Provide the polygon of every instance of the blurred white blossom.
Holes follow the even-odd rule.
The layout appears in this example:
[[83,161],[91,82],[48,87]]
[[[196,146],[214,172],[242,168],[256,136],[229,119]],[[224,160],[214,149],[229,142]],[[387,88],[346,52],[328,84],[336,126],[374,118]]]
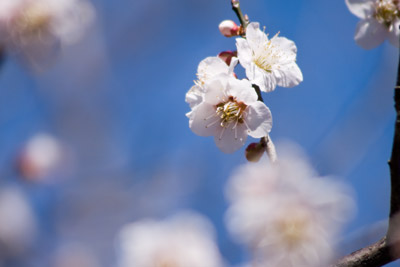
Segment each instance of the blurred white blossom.
[[377,46],[386,39],[388,39],[390,43],[399,48],[400,27],[400,2],[397,0],[346,0],[346,3],[350,11],[361,20],[357,25],[354,39],[357,43],[359,45],[365,49],[371,49]]
[[[190,105],[191,109],[192,108],[203,100],[204,92],[204,87],[205,82],[220,74],[225,73],[223,74],[233,75],[234,69],[238,62],[238,60],[235,56],[230,62],[229,67],[221,58],[217,57],[207,57],[199,63],[197,71],[197,75],[198,79],[188,92],[187,92],[185,101]],[[190,111],[186,116],[190,117]]]
[[0,192],[0,264],[1,262],[1,257],[12,257],[23,252],[32,245],[37,229],[37,223],[32,210],[27,200],[24,196],[22,192],[15,187],[5,187]]
[[65,151],[63,146],[57,139],[50,135],[43,133],[39,133],[31,138],[26,144],[22,150],[20,156],[18,160],[18,168],[23,177],[29,180],[41,180],[48,177],[50,175],[55,173],[55,171],[60,169],[63,159],[65,156]]
[[57,250],[53,261],[52,266],[57,267],[99,267],[101,266],[91,249],[84,245],[79,243],[70,243],[68,244],[64,244]]
[[125,226],[121,231],[119,235],[119,267],[214,267],[222,266],[223,262],[214,239],[214,231],[212,225],[203,216],[190,212],[186,212],[174,216],[163,221],[147,220],[142,220]]
[[4,8],[0,13],[0,38],[1,44],[7,50],[14,51],[19,54],[30,63],[39,65],[39,61],[53,56],[55,50],[61,46],[75,43],[83,36],[94,16],[94,10],[91,4],[85,0],[1,0],[0,8]]
[[261,91],[268,92],[274,90],[277,85],[284,87],[292,87],[297,85],[303,81],[303,76],[301,71],[296,63],[296,58],[297,48],[294,42],[284,37],[278,37],[278,34],[270,39],[264,32],[259,29],[259,23],[253,22],[248,25],[246,29],[246,38],[236,38],[236,44],[240,63],[246,70],[246,75],[251,82],[259,86]]
[[267,135],[270,131],[272,127],[272,116],[267,106],[262,102],[257,100],[258,98],[257,94],[248,80],[239,80],[227,74],[221,74],[205,82],[203,86],[204,90],[204,98],[201,103],[193,107],[190,116],[189,126],[193,132],[201,136],[213,136],[216,144],[220,150],[226,153],[232,153],[244,145],[248,135],[256,138],[260,138]]
[[244,165],[235,172],[230,180],[226,190],[227,196],[231,203],[226,218],[228,228],[237,240],[246,244],[252,250],[254,258],[254,266],[277,266],[288,267],[292,266],[313,267],[328,266],[334,251],[334,244],[342,225],[349,217],[353,211],[354,204],[347,187],[342,184],[331,179],[318,177],[315,172],[304,159],[304,155],[292,150],[287,155],[280,153],[279,161],[275,164],[269,165],[266,161]]

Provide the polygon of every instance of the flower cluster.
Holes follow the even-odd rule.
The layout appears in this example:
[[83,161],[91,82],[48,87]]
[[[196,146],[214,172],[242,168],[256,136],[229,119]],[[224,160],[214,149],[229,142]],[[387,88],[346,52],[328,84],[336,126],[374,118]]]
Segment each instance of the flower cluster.
[[400,1],[396,0],[367,0],[363,1],[357,0],[346,0],[346,3],[349,9],[353,14],[361,19],[357,26],[355,36],[354,38],[358,45],[366,49],[371,49],[377,46],[386,39],[388,39],[390,43],[399,48],[400,26]]
[[[189,126],[193,132],[201,136],[214,136],[216,145],[225,153],[231,153],[243,146],[248,135],[257,138],[266,137],[272,128],[272,116],[268,107],[261,100],[256,89],[266,92],[272,92],[277,86],[292,87],[299,84],[303,79],[302,73],[296,63],[296,55],[297,49],[294,42],[277,35],[270,39],[267,34],[260,30],[258,23],[250,23],[247,27],[245,36],[236,39],[237,52],[223,52],[217,57],[209,57],[200,62],[197,73],[198,79],[186,95],[186,101],[192,109],[187,115],[189,119]],[[240,35],[242,28],[231,21],[227,21],[220,24],[221,33],[227,37]],[[239,62],[245,68],[247,79],[238,79],[233,70]]]
[[332,257],[335,238],[342,224],[352,212],[353,202],[346,187],[331,179],[318,177],[300,153],[290,149],[287,157],[284,152],[277,163],[270,165],[264,162],[246,165],[238,169],[233,175],[229,182],[226,192],[231,203],[226,218],[228,228],[237,240],[245,244],[252,249],[254,262],[252,266],[286,266],[302,266],[313,267],[328,266]]

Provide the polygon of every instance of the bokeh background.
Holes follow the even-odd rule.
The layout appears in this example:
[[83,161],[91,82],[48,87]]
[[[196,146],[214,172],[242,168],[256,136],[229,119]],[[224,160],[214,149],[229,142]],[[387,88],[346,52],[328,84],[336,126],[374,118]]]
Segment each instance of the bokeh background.
[[[235,167],[246,162],[243,148],[231,155],[220,153],[212,138],[199,137],[190,131],[185,113],[190,110],[184,99],[194,80],[198,63],[207,56],[213,56],[224,50],[235,50],[235,40],[223,37],[218,30],[218,24],[225,19],[237,20],[228,1],[162,0],[92,0],[98,17],[83,40],[76,45],[64,48],[63,53],[50,67],[42,70],[33,70],[14,55],[7,56],[0,70],[0,184],[4,190],[18,190],[32,210],[38,229],[33,246],[16,255],[6,255],[3,264],[8,267],[55,266],[63,259],[79,259],[89,266],[114,266],[116,261],[116,234],[124,224],[146,217],[163,218],[182,209],[192,209],[206,215],[216,227],[220,251],[230,265],[240,264],[248,258],[246,251],[229,237],[224,224],[224,215],[227,205],[224,195],[224,185]],[[273,114],[274,124],[271,136],[275,141],[290,140],[302,146],[320,175],[333,175],[353,187],[359,211],[347,226],[340,241],[340,254],[347,253],[378,240],[385,232],[389,206],[390,188],[387,161],[390,156],[395,115],[392,98],[397,70],[398,51],[387,42],[375,49],[367,51],[357,46],[353,39],[357,18],[348,11],[344,1],[294,0],[241,0],[242,11],[249,15],[251,21],[259,21],[272,36],[280,30],[280,35],[296,41],[298,49],[298,64],[304,74],[304,82],[294,88],[279,88],[263,97]],[[61,142],[67,151],[62,168],[43,179],[31,179],[22,175],[17,163],[24,145],[39,133],[48,133]]]

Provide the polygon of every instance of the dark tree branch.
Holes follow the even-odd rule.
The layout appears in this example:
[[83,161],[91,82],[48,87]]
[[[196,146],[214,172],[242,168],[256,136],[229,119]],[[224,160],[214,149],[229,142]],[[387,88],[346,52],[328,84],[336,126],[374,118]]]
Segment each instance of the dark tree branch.
[[338,261],[334,266],[335,267],[376,267],[385,265],[393,260],[391,256],[389,246],[387,246],[386,237],[384,237],[376,243],[367,247],[363,248],[348,255]]
[[348,255],[338,261],[333,267],[361,267],[359,266],[377,267],[382,266],[388,263],[396,260],[400,258],[400,177],[400,52],[399,54],[399,61],[397,79],[396,85],[394,91],[394,98],[396,114],[392,153],[389,163],[391,178],[391,190],[390,209],[388,230],[386,236],[376,243],[368,247],[363,248]]
[[388,233],[388,239],[396,239],[394,236],[397,231],[398,225],[396,217],[399,213],[400,209],[400,54],[399,57],[399,63],[397,81],[396,86],[394,90],[394,98],[396,114],[395,130],[394,134],[392,152],[391,158],[388,163],[389,163],[391,176],[391,193],[390,212],[390,216]]

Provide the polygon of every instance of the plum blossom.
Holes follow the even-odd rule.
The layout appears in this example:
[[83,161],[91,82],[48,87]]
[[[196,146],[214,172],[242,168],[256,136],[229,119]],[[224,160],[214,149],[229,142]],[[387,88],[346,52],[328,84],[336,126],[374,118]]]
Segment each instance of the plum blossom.
[[355,39],[356,43],[365,49],[371,49],[379,45],[386,39],[394,46],[399,47],[400,28],[399,30],[400,22],[400,2],[397,0],[367,0],[363,1],[359,0],[346,0],[346,3],[350,11],[356,16],[361,19],[356,28]]
[[0,25],[1,41],[6,50],[10,50],[18,53],[31,63],[38,64],[37,61],[52,56],[57,48],[61,46],[75,43],[82,37],[94,17],[94,10],[91,4],[85,0],[2,0],[0,5],[3,9],[0,13]]
[[119,235],[119,267],[189,267],[218,267],[224,264],[214,240],[214,231],[212,226],[203,216],[190,212],[185,212],[170,218],[163,221],[147,220],[142,220],[125,226],[121,231]]
[[270,165],[266,162],[248,164],[241,167],[234,173],[229,182],[226,190],[227,196],[231,203],[226,216],[226,220],[228,228],[238,242],[245,243],[254,253],[253,266],[261,266],[274,267],[279,266],[288,267],[292,266],[311,267],[329,266],[334,252],[334,243],[343,223],[348,219],[353,210],[353,201],[347,187],[340,183],[331,179],[319,177],[300,153],[291,151],[292,155],[280,152],[280,158],[278,162]]
[[13,257],[24,252],[33,245],[33,242],[37,233],[37,222],[32,209],[28,201],[22,192],[18,188],[9,186],[4,186],[0,191],[0,242],[2,249],[2,253],[0,256],[0,266],[2,266],[2,261],[1,257]]
[[23,148],[18,159],[18,169],[23,177],[29,180],[35,180],[39,181],[44,180],[61,169],[61,166],[66,156],[65,146],[56,138],[46,133],[38,133],[29,140]]
[[260,138],[267,135],[270,131],[272,127],[272,116],[270,110],[263,102],[257,101],[257,94],[248,80],[239,80],[226,74],[220,74],[213,79],[206,81],[203,86],[204,92],[203,102],[193,107],[189,119],[189,126],[194,133],[201,136],[213,136],[216,144],[220,150],[226,153],[232,153],[244,145],[248,135],[256,138]]
[[204,91],[203,85],[206,81],[222,73],[230,75],[234,75],[233,71],[239,60],[235,57],[231,58],[229,67],[220,57],[207,57],[199,63],[197,71],[197,75],[198,79],[188,92],[187,92],[185,101],[190,105],[191,108],[203,101]]
[[301,71],[296,63],[296,58],[297,48],[294,42],[284,37],[279,37],[278,34],[270,39],[264,32],[259,29],[259,23],[253,22],[248,25],[246,29],[246,38],[237,38],[236,43],[240,64],[245,68],[248,79],[254,84],[258,85],[261,91],[268,92],[273,91],[277,86],[288,87],[292,87],[297,85],[303,81],[303,76]]

